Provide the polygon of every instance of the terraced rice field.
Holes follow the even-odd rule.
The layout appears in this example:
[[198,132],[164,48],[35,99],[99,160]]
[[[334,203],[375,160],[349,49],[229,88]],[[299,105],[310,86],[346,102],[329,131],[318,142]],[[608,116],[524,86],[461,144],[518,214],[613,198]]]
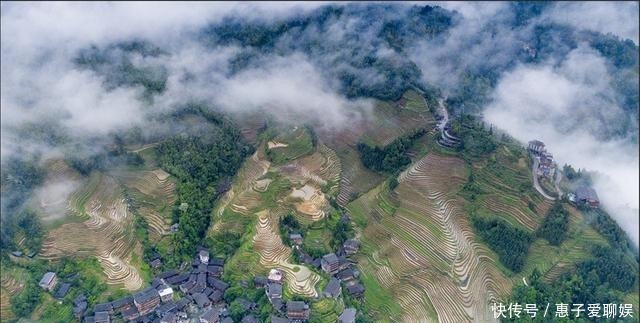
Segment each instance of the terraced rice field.
[[131,203],[138,207],[138,213],[145,218],[150,227],[152,236],[157,239],[164,235],[169,234],[169,227],[171,221],[169,211],[176,199],[175,186],[168,173],[161,169],[153,170],[117,171],[111,173],[118,181],[128,189],[129,195],[132,199]]
[[75,201],[78,213],[88,215],[89,219],[81,223],[68,223],[49,231],[43,243],[40,257],[47,259],[54,259],[71,254],[82,256],[96,256],[102,267],[107,277],[106,284],[121,286],[128,290],[135,290],[140,288],[143,282],[136,268],[131,265],[131,258],[136,242],[133,230],[133,223],[122,189],[114,178],[104,175],[93,175],[98,177],[96,185],[90,181],[91,186],[80,192]]
[[12,272],[3,272],[0,281],[0,321],[5,322],[11,320],[15,318],[15,314],[10,310],[12,309],[10,301],[11,297],[17,294],[22,290],[24,286],[23,282],[14,276],[18,273]]
[[69,204],[68,202],[69,196],[81,186],[81,175],[71,168],[62,160],[54,160],[46,165],[47,173],[44,183],[34,191],[34,195],[30,204],[41,216],[44,222],[48,224],[57,220],[62,220],[69,214]]
[[327,204],[325,196],[319,189],[308,184],[306,184],[299,189],[294,188],[290,195],[291,197],[303,200],[300,202],[296,202],[295,205],[296,210],[301,213],[309,216],[311,221],[317,221],[325,217],[324,209]]
[[[291,249],[283,244],[278,233],[277,225],[279,217],[289,209],[278,207],[276,202],[265,198],[277,198],[278,194],[274,195],[269,191],[281,191],[286,188],[278,187],[282,181],[269,178],[263,178],[269,171],[271,165],[260,152],[259,148],[256,153],[243,164],[231,188],[220,201],[214,213],[218,219],[210,230],[210,235],[222,230],[233,230],[250,236],[250,241],[244,241],[239,250],[231,259],[227,265],[232,268],[241,268],[247,274],[238,274],[243,279],[251,278],[249,274],[258,274],[272,268],[278,268],[284,272],[288,288],[291,293],[304,296],[314,297],[318,295],[315,286],[322,278],[304,266],[294,265],[288,261],[291,255]],[[254,226],[244,233],[241,227],[237,227],[242,218],[254,218]],[[253,256],[260,257],[255,264]]]
[[340,162],[343,165],[338,194],[336,198],[339,205],[344,207],[358,195],[370,190],[384,180],[384,177],[365,168],[362,164],[356,150],[350,147],[339,150]]
[[307,129],[303,127],[296,126],[292,128],[284,131],[267,143],[267,146],[270,158],[275,164],[280,164],[297,159],[308,154],[313,152],[314,148],[310,135]]
[[413,165],[399,176],[400,184],[392,194],[379,187],[349,205],[349,210],[356,214],[356,222],[362,222],[363,215],[368,223],[362,233],[363,244],[377,247],[377,252],[359,259],[364,273],[375,278],[377,283],[387,289],[399,302],[402,312],[401,316],[389,317],[390,321],[421,322],[429,319],[445,322],[493,321],[488,304],[507,295],[511,289],[512,283],[496,266],[496,260],[484,245],[477,243],[472,229],[465,213],[463,201],[455,195],[467,178],[463,163],[460,159],[430,154]]
[[[499,163],[475,162],[472,169],[476,184],[484,191],[475,203],[480,207],[480,212],[487,212],[502,218],[511,224],[532,232],[538,227],[551,205],[549,201],[545,199],[531,188],[530,171],[524,158],[518,158],[508,149],[503,147],[494,155]],[[534,210],[529,208],[529,201],[535,206]]]
[[[285,274],[285,278],[288,287],[292,293],[304,296],[313,297],[319,295],[314,286],[320,281],[320,277],[305,266],[292,264],[288,260],[291,255],[291,249],[287,247],[283,244],[277,231],[277,221],[284,210],[268,211],[264,210],[256,214],[258,221],[256,225],[256,233],[253,239],[255,249],[260,255],[260,264],[267,268],[276,268],[282,270]],[[298,270],[294,270],[296,266]]]

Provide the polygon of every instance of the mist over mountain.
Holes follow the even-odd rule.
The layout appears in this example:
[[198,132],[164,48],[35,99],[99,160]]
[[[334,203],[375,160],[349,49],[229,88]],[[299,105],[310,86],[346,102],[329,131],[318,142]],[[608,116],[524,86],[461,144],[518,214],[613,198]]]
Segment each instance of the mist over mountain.
[[[1,98],[3,166],[14,158],[29,160],[64,155],[73,151],[90,157],[103,151],[115,134],[136,128],[153,133],[157,115],[178,111],[190,102],[205,102],[211,109],[233,113],[264,111],[283,121],[310,119],[332,129],[347,126],[355,118],[366,118],[374,100],[397,100],[409,88],[416,87],[443,95],[453,114],[476,114],[523,142],[536,138],[543,140],[561,162],[599,173],[595,185],[606,209],[626,228],[638,228],[638,3],[472,3],[445,2],[428,4],[226,3],[157,4],[150,6],[141,3],[51,4],[2,3],[2,69]],[[630,229],[630,234],[637,244],[638,232]]]

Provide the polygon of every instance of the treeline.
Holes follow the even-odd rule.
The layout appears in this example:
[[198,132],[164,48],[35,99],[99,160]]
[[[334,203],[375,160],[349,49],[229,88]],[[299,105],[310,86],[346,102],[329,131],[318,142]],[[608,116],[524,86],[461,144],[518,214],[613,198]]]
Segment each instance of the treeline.
[[37,158],[24,160],[12,157],[9,157],[7,161],[2,167],[1,173],[2,181],[1,187],[2,189],[2,216],[0,219],[0,251],[12,251],[16,246],[15,242],[15,237],[19,234],[25,238],[24,246],[32,252],[39,250],[44,230],[37,215],[30,211],[22,209],[22,206],[29,197],[36,186],[42,183],[45,175],[44,170],[39,167]]
[[[528,280],[528,286],[519,285],[514,288],[509,302],[523,304],[538,304],[539,313],[544,311],[547,303],[554,304],[562,303],[569,304],[589,304],[598,303],[602,304],[611,303],[619,304],[623,302],[625,292],[629,292],[637,283],[637,276],[638,266],[631,261],[619,251],[607,246],[595,245],[591,251],[593,259],[578,263],[576,267],[570,270],[551,283],[544,282],[542,275],[538,269],[534,269]],[[600,322],[601,318],[581,316],[579,319],[572,315],[562,322]],[[626,320],[619,320],[615,322],[637,322],[637,318],[630,318]],[[520,319],[506,319],[501,320],[507,322],[520,322]]]
[[594,209],[581,207],[581,211],[585,214],[588,223],[609,242],[612,246],[618,250],[621,250],[633,255],[638,259],[638,249],[635,247],[626,233],[606,212],[600,209]]
[[409,134],[399,137],[391,143],[384,147],[372,146],[362,142],[357,143],[357,149],[364,166],[372,170],[379,172],[385,172],[394,173],[411,163],[411,159],[407,156],[406,152],[418,138],[425,134],[425,129],[420,129]]
[[120,42],[101,48],[94,46],[80,50],[74,60],[74,62],[78,67],[91,70],[105,79],[105,86],[109,88],[140,86],[144,87],[146,95],[161,93],[166,89],[166,84],[168,76],[168,71],[164,66],[154,65],[148,65],[142,66],[139,64],[135,65],[132,61],[131,55],[136,54],[146,57],[157,57],[164,54],[162,50],[156,46],[148,42],[139,40]]
[[234,176],[244,159],[253,152],[253,147],[244,143],[237,128],[228,121],[220,117],[216,119],[219,124],[211,140],[207,140],[199,136],[182,136],[171,138],[158,145],[156,149],[157,159],[162,167],[177,178],[178,182],[177,188],[178,198],[174,207],[174,216],[179,224],[179,232],[173,237],[176,250],[175,255],[179,258],[191,255],[204,237],[210,224],[213,205],[217,198],[229,188],[228,179]]
[[557,246],[561,244],[566,238],[569,222],[569,215],[560,202],[555,202],[552,208],[548,212],[541,225],[536,232],[537,236],[545,239],[552,245]]
[[466,158],[471,159],[482,157],[495,151],[498,146],[497,140],[493,134],[493,130],[491,126],[487,130],[484,123],[473,116],[465,114],[455,119],[452,123],[452,127],[453,133],[461,139],[461,143],[457,148]]
[[497,218],[486,218],[475,214],[471,219],[476,232],[497,255],[503,265],[514,272],[520,272],[524,265],[530,245],[533,240],[532,234],[522,229],[514,227],[504,220]]
[[279,231],[282,242],[286,245],[291,246],[290,235],[296,233],[303,235],[301,226],[298,220],[297,220],[292,213],[288,213],[279,219]]
[[[270,22],[240,20],[236,18],[229,18],[204,28],[200,34],[201,41],[213,47],[218,46],[239,45],[243,50],[230,60],[230,70],[235,73],[260,63],[266,54],[288,55],[299,52],[306,54],[314,63],[322,67],[328,77],[338,79],[342,93],[349,97],[372,97],[384,100],[397,100],[413,85],[421,84],[421,70],[408,57],[405,50],[414,45],[415,41],[431,38],[444,33],[453,25],[455,13],[435,6],[414,6],[403,8],[393,5],[350,4],[339,6],[328,5],[312,12]],[[333,37],[332,31],[336,25],[341,25],[341,21],[349,21],[350,27],[345,29],[339,38]],[[388,55],[379,55],[379,49],[392,47],[393,52]],[[364,33],[375,37],[363,37]],[[380,76],[372,79],[371,74]]]

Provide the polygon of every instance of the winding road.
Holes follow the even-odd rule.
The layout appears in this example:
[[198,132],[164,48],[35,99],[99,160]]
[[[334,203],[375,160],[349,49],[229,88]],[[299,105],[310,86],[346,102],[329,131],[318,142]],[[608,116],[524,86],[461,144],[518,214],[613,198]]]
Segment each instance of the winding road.
[[532,175],[534,187],[543,197],[549,200],[553,200],[557,199],[553,197],[546,194],[540,185],[538,180],[538,176],[536,175],[536,171],[538,167],[539,162],[537,157],[533,156],[533,160]]

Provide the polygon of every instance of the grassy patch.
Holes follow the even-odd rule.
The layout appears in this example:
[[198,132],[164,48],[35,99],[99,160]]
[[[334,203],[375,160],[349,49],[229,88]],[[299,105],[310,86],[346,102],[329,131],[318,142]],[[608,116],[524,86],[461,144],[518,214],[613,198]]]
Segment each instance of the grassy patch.
[[284,130],[279,134],[273,137],[271,141],[287,145],[286,147],[269,148],[265,145],[265,153],[276,166],[298,158],[313,152],[314,148],[312,137],[307,128],[298,126],[291,129]]

